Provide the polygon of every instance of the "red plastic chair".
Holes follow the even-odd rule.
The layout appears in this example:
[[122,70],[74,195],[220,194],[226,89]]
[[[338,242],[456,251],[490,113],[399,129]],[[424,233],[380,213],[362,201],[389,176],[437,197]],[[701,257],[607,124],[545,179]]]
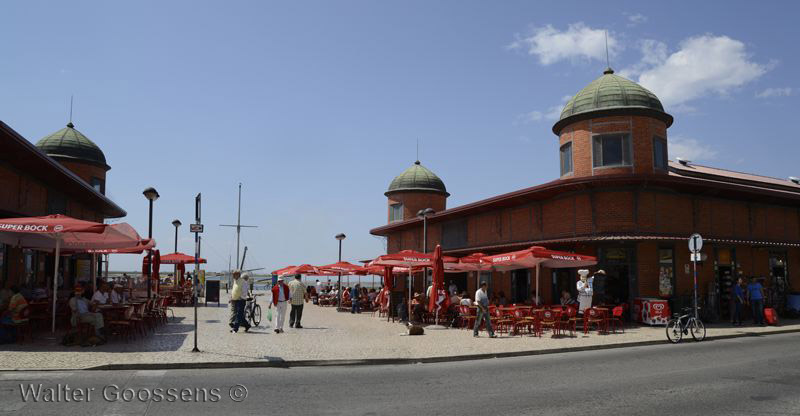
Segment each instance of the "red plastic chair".
[[602,312],[596,308],[592,307],[584,311],[584,334],[588,334],[588,333],[593,325],[600,332],[607,332],[606,326],[607,322]]
[[609,316],[607,325],[612,329],[615,334],[618,327],[624,334],[624,309],[623,305],[618,305],[613,308],[611,312],[613,313]]
[[539,319],[538,326],[539,324],[539,337],[545,328],[550,328],[553,336],[559,335],[560,331],[560,311],[555,311],[547,309],[539,311],[538,315]]
[[459,316],[461,320],[463,330],[464,329],[471,329],[474,325],[475,321],[477,317],[474,309],[466,305],[459,305]]
[[490,309],[490,315],[492,318],[492,323],[495,331],[499,333],[511,333],[514,324],[514,320],[505,315],[503,311],[499,308]]

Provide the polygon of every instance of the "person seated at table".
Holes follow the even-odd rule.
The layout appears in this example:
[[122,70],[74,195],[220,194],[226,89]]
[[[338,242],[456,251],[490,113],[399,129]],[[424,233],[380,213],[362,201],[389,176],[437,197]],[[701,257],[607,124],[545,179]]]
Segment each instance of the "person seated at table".
[[459,305],[461,302],[461,297],[455,292],[451,292],[450,297],[450,305],[452,306]]
[[91,299],[92,303],[100,305],[108,304],[110,300],[109,287],[106,282],[102,282],[99,290],[94,293]]
[[469,306],[474,305],[472,301],[469,297],[467,292],[465,290],[461,295],[461,301],[458,303],[462,306]]
[[111,303],[114,304],[119,304],[123,303],[127,301],[127,293],[123,293],[123,288],[121,284],[117,283],[118,284],[114,284],[112,292],[110,293]]
[[507,306],[508,304],[508,302],[504,292],[500,290],[497,303],[498,306]]
[[104,341],[105,339],[103,334],[104,328],[103,314],[91,311],[90,303],[84,298],[83,294],[84,290],[82,286],[76,286],[73,292],[73,296],[68,302],[70,308],[72,312],[71,321],[72,325],[76,328],[78,323],[87,323],[92,325],[95,330],[95,335]]
[[0,317],[0,322],[7,324],[18,324],[26,322],[28,319],[23,317],[23,310],[28,307],[28,303],[18,286],[13,286],[9,289],[12,294],[9,299],[7,307]]
[[46,288],[42,286],[38,286],[32,291],[31,298],[32,301],[46,300],[48,297],[48,292]]
[[561,294],[560,300],[560,304],[563,306],[569,305],[573,305],[577,304],[577,302],[571,295],[568,290],[563,290]]
[[8,288],[4,288],[0,289],[0,314],[1,314],[6,310],[8,309],[8,305],[10,298],[15,294]]
[[367,298],[370,304],[371,304],[376,307],[376,299],[378,296],[378,292],[373,288],[371,288],[367,294]]
[[408,304],[407,300],[405,296],[402,297],[402,302],[398,304],[396,308],[397,314],[398,317],[401,322],[407,322],[408,320]]
[[532,291],[530,297],[525,303],[532,306],[537,307],[542,305],[541,300],[539,296],[537,296],[535,291]]
[[417,322],[422,322],[426,310],[426,306],[425,297],[420,293],[415,293],[414,299],[412,301],[412,321]]

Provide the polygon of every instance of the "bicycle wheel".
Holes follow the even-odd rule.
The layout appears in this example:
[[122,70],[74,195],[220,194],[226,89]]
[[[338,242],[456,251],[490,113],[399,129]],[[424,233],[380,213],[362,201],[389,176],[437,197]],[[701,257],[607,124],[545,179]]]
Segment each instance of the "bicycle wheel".
[[253,326],[257,327],[260,323],[261,319],[261,309],[260,305],[255,304],[253,308],[251,313],[251,317],[250,318],[253,325]]
[[704,340],[706,335],[706,330],[703,323],[698,319],[692,319],[689,324],[689,328],[693,339],[698,342]]
[[680,321],[676,319],[673,319],[668,322],[666,329],[666,334],[669,341],[673,343],[678,343],[682,340],[683,331],[680,324]]

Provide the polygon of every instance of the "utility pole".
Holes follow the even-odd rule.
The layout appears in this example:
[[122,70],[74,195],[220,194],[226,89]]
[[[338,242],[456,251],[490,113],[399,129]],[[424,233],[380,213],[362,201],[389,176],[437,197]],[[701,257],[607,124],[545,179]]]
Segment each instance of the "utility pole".
[[243,184],[239,183],[238,194],[238,205],[237,222],[235,225],[231,224],[225,224],[219,225],[225,227],[235,227],[237,236],[236,253],[236,261],[237,267],[241,264],[240,255],[240,234],[242,228],[258,228],[258,226],[248,225],[241,225],[241,193],[242,185]]

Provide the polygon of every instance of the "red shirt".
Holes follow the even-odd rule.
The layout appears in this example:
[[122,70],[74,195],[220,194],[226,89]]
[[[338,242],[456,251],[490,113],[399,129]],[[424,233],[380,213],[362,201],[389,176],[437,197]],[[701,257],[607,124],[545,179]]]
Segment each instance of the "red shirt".
[[290,299],[290,291],[289,286],[282,282],[278,282],[278,284],[272,287],[271,292],[272,290],[272,300],[274,305],[278,305],[279,295],[279,287],[282,287],[284,291],[284,300],[287,301]]

